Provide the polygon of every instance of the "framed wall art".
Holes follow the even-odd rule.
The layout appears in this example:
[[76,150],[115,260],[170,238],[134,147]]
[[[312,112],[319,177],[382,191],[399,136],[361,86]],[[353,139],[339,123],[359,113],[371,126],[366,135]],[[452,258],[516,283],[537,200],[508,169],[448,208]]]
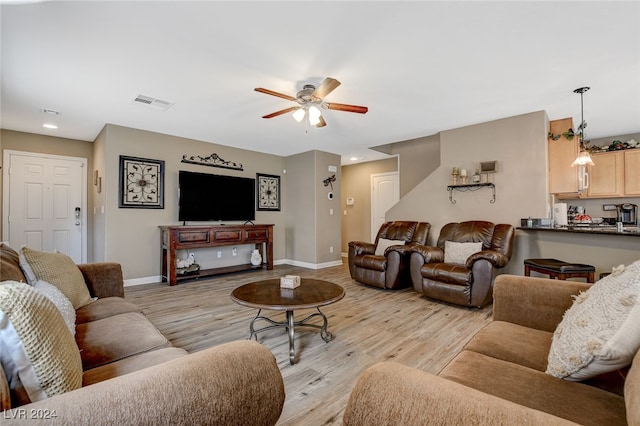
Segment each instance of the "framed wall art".
[[119,208],[139,208],[160,209],[164,209],[164,161],[134,157],[124,156],[120,156],[119,171]]
[[257,200],[257,211],[280,211],[280,176],[257,173],[256,178],[257,192],[256,190]]

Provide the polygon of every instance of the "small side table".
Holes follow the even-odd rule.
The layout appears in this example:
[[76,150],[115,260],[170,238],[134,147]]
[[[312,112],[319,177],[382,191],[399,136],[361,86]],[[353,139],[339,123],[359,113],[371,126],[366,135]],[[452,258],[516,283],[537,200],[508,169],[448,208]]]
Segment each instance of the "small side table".
[[525,269],[524,274],[526,276],[530,276],[530,272],[533,271],[543,274],[549,275],[549,278],[565,280],[568,278],[584,278],[587,283],[595,283],[595,267],[591,265],[585,264],[568,263],[554,258],[544,258],[542,259],[524,259],[524,265]]

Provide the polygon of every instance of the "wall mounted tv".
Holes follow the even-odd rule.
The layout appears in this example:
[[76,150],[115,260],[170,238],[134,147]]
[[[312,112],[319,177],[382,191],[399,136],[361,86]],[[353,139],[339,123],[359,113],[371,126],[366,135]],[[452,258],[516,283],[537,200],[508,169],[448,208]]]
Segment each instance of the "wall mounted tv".
[[255,219],[255,179],[186,171],[180,170],[179,175],[179,220],[184,222],[189,221],[251,221]]

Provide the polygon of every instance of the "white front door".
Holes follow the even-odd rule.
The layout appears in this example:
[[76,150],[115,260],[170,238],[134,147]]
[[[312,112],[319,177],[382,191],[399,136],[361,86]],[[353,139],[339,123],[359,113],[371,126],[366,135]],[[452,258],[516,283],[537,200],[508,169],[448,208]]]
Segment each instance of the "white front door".
[[398,172],[371,174],[371,181],[372,185],[371,190],[371,209],[372,207],[371,216],[372,220],[371,227],[371,242],[375,242],[376,236],[381,225],[386,221],[385,216],[387,211],[399,201],[399,179]]
[[6,150],[4,154],[3,197],[3,240],[16,249],[25,244],[34,250],[49,251],[56,250],[69,256],[77,263],[86,263],[86,198],[87,160],[82,158],[67,157]]

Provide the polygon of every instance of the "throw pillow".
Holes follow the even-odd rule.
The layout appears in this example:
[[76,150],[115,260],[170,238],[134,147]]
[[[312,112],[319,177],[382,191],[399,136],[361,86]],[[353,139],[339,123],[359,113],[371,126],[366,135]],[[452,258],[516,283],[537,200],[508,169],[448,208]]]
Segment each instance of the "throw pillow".
[[566,312],[554,333],[548,359],[547,373],[556,377],[572,381],[582,380],[607,372],[615,371],[630,364],[640,345],[640,260],[624,268],[615,268],[613,273],[595,283],[591,288],[575,297],[574,303]]
[[389,247],[395,245],[405,245],[405,241],[403,240],[392,240],[380,238],[379,237],[378,242],[375,251],[375,255],[378,256],[384,256],[385,250]]
[[482,251],[482,242],[478,242],[462,243],[450,241],[445,241],[444,260],[445,263],[451,263],[464,265],[469,256],[475,253]]
[[23,272],[27,280],[27,283],[32,286],[37,282],[37,279],[22,250],[27,246],[26,246],[22,246],[19,252],[19,265]]
[[79,350],[60,313],[52,302],[32,287],[13,281],[0,284],[0,361],[11,390],[23,387],[31,401],[37,401],[82,387],[82,365]]
[[92,299],[83,277],[82,273],[71,258],[61,253],[51,253],[38,251],[23,247],[21,251],[37,279],[46,281],[57,287],[71,302],[74,308],[77,309],[92,302]]
[[73,336],[75,336],[75,328],[76,312],[68,298],[56,287],[47,282],[42,280],[38,280],[33,287],[51,301],[56,307],[62,316],[68,328]]

